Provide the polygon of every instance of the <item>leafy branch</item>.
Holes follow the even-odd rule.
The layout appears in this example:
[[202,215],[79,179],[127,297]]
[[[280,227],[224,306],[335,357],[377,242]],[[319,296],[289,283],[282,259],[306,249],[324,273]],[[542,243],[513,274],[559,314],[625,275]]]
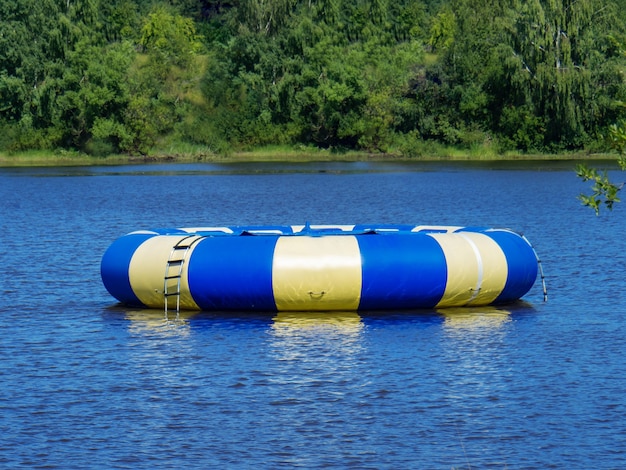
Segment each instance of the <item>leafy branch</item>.
[[[593,185],[591,188],[592,192],[590,195],[580,194],[578,198],[585,206],[592,207],[598,216],[602,202],[608,210],[612,210],[614,203],[619,202],[618,193],[624,185],[624,183],[616,184],[610,181],[606,171],[600,172],[594,168],[589,168],[583,164],[579,164],[576,168],[577,176],[585,182],[592,181]],[[625,157],[621,157],[622,162],[626,162]],[[626,163],[623,168],[626,169]]]
[[[590,168],[583,164],[579,164],[576,168],[576,174],[583,182],[592,181],[593,185],[591,188],[592,193],[588,195],[580,194],[578,198],[585,206],[592,207],[598,216],[603,203],[608,210],[612,210],[614,203],[620,202],[618,195],[619,191],[623,188],[624,182],[620,183],[616,183],[610,180],[607,171],[600,171],[595,168]],[[612,147],[616,149],[620,155],[617,160],[618,164],[622,171],[626,171],[626,122],[622,122],[618,125],[614,124],[609,127],[609,139]]]

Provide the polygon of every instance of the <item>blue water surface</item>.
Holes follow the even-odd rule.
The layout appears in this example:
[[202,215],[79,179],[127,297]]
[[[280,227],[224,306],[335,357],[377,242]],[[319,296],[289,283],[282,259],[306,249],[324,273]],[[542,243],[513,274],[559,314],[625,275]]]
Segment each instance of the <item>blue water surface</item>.
[[[1,231],[0,376],[0,468],[269,468],[441,469],[460,468],[535,469],[614,469],[626,467],[626,314],[624,234],[626,206],[600,216],[581,206],[576,196],[588,186],[575,178],[572,162],[533,164],[320,163],[298,164],[188,164],[52,168],[0,168]],[[549,298],[545,303],[540,279],[522,302],[507,306],[433,311],[406,311],[303,313],[186,312],[176,315],[120,307],[103,287],[99,272],[100,258],[113,239],[133,230],[166,227],[221,225],[304,224],[396,223],[508,227],[525,233],[541,257]]]

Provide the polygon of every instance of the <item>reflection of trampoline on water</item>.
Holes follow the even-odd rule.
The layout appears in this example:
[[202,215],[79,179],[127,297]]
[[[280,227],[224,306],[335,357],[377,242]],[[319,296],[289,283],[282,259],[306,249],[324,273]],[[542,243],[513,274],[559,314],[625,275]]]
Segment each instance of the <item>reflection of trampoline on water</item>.
[[360,332],[364,327],[361,317],[357,312],[340,311],[338,312],[279,312],[273,318],[272,328],[277,334],[289,335],[294,333],[313,332],[330,331],[342,334],[352,334]]
[[464,308],[457,308],[443,309],[438,312],[444,319],[444,326],[448,328],[461,329],[486,328],[497,328],[511,321],[511,313],[510,311],[492,306],[484,306],[486,307]]

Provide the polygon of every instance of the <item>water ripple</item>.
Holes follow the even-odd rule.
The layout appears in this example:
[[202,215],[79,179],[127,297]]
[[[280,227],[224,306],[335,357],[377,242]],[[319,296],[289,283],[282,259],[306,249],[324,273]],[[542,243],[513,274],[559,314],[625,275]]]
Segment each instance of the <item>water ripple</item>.
[[[570,170],[561,166],[553,171],[472,168],[355,168],[309,165],[305,171],[284,168],[225,173],[223,168],[138,168],[100,171],[95,169],[0,171],[0,194],[4,207],[0,251],[3,262],[0,347],[0,413],[4,421],[0,441],[0,465],[4,468],[356,468],[360,469],[431,468],[620,468],[626,466],[625,325],[626,292],[623,288],[623,207],[608,216],[592,217],[575,200],[581,189]],[[308,221],[324,223],[438,223],[507,226],[524,231],[541,256],[548,283],[549,303],[537,284],[522,303],[505,307],[438,311],[286,314],[188,313],[166,317],[163,312],[122,308],[103,290],[99,274],[99,258],[113,238],[139,228],[209,224],[288,224]]]

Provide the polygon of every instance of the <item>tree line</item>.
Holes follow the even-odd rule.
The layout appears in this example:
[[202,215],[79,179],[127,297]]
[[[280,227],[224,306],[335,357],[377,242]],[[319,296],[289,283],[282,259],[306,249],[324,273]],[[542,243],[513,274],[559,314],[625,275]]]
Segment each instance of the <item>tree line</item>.
[[175,148],[205,149],[217,153],[271,144],[390,153],[412,156],[427,154],[436,144],[463,148],[490,147],[495,151],[548,152],[608,149],[611,126],[623,126],[626,99],[625,0],[230,0],[0,0],[0,151],[13,152],[35,149],[77,151],[95,155],[118,153],[143,154]]

